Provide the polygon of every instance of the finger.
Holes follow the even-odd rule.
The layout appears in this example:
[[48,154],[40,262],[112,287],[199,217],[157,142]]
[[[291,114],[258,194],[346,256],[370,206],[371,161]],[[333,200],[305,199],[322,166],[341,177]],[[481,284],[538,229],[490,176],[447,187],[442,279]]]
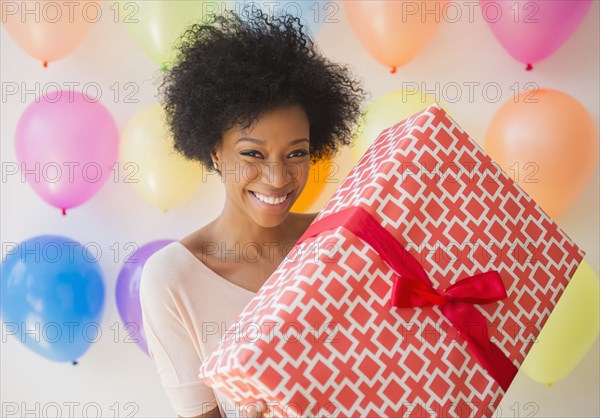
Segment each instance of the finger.
[[259,401],[249,406],[248,411],[248,418],[261,418],[266,409],[266,405],[263,401]]
[[256,409],[254,405],[251,406],[247,408],[247,412],[246,416],[249,418],[257,418],[257,413]]
[[259,406],[260,404],[260,413],[261,415],[267,411],[267,406],[265,402],[261,401],[260,400]]

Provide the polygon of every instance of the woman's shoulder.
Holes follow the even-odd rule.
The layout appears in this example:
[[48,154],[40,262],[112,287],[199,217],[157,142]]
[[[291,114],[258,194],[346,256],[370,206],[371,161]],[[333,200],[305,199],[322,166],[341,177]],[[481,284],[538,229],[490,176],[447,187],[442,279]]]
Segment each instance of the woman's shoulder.
[[142,287],[147,289],[152,288],[158,288],[163,291],[168,287],[176,286],[181,279],[185,275],[187,258],[185,253],[185,249],[179,241],[174,241],[157,250],[146,259],[142,269],[142,275],[140,285],[140,291]]
[[300,215],[299,220],[300,226],[299,224],[299,229],[298,238],[300,238],[308,228],[314,220],[318,214],[318,212],[314,213],[307,213],[297,214]]
[[180,249],[181,243],[178,241],[173,241],[157,250],[148,257],[143,267],[145,268],[150,265],[152,270],[158,269],[159,270],[170,270],[175,268],[180,265],[179,260],[182,256],[181,247]]
[[305,230],[311,224],[318,214],[318,212],[314,212],[316,213],[294,213],[292,214],[299,223],[300,224],[302,229]]
[[308,213],[304,214],[310,221],[311,223],[314,220],[319,213],[320,212],[316,212],[312,213]]

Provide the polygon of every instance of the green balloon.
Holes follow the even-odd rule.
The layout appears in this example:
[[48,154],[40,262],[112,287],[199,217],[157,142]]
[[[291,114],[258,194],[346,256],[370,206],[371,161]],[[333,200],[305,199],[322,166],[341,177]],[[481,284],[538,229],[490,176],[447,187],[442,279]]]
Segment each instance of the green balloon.
[[168,1],[156,0],[145,0],[139,1],[119,0],[119,19],[124,24],[127,31],[141,49],[154,61],[162,66],[164,71],[175,59],[175,44],[178,39],[191,24],[206,22],[207,17],[212,14],[219,14],[228,8],[230,1],[220,2],[197,0],[193,1],[185,0],[172,0]]

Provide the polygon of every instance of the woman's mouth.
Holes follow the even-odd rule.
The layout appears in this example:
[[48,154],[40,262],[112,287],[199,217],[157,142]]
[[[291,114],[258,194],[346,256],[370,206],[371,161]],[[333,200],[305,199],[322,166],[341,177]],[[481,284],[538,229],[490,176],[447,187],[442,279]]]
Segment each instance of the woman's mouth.
[[292,192],[289,192],[288,194],[276,197],[271,197],[252,191],[248,191],[254,201],[258,206],[266,209],[275,210],[281,209],[287,206],[291,200],[291,196]]

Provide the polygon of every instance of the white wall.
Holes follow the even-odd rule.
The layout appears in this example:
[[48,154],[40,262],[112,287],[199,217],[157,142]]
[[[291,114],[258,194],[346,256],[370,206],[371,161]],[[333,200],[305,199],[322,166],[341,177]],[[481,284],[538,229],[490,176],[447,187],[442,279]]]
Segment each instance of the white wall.
[[[72,210],[65,216],[39,199],[30,187],[13,177],[2,184],[2,242],[19,242],[39,234],[65,235],[84,243],[97,242],[106,255],[100,261],[106,282],[107,296],[103,320],[103,336],[81,359],[77,366],[49,361],[32,353],[13,337],[3,338],[1,357],[1,402],[15,402],[22,409],[35,409],[35,403],[57,402],[61,405],[77,401],[74,412],[80,416],[83,406],[96,402],[106,416],[127,416],[126,402],[137,404],[136,416],[164,417],[173,415],[150,360],[137,346],[124,342],[124,331],[120,324],[113,291],[121,264],[113,262],[110,248],[115,242],[121,246],[132,241],[140,245],[156,239],[178,239],[208,222],[220,212],[224,195],[217,181],[205,183],[188,203],[165,214],[147,205],[125,184],[109,182],[86,204]],[[502,49],[479,15],[472,23],[466,17],[457,23],[446,23],[429,46],[412,62],[392,74],[364,51],[349,28],[341,9],[338,24],[326,25],[316,38],[319,45],[332,59],[349,63],[374,97],[402,87],[405,82],[424,83],[428,89],[451,82],[498,82],[503,88],[503,99],[497,103],[489,103],[478,93],[472,103],[466,98],[456,103],[445,103],[464,128],[482,144],[488,123],[502,102],[511,98],[509,87],[515,83],[535,82],[538,86],[559,89],[573,96],[585,106],[599,125],[599,28],[600,4],[595,1],[591,11],[577,32],[552,56],[528,72]],[[139,50],[121,25],[108,18],[99,21],[81,46],[65,59],[51,64],[47,69],[20,49],[2,28],[1,37],[2,83],[22,83],[30,89],[37,83],[96,82],[103,88],[103,102],[111,112],[120,129],[135,112],[154,102],[157,67]],[[527,416],[526,403],[533,402],[538,409],[534,416],[553,417],[600,417],[599,394],[599,347],[597,343],[570,376],[549,388],[535,383],[520,373],[501,403],[502,417]],[[595,271],[599,272],[599,176],[597,171],[578,201],[556,221],[587,253],[586,259]],[[25,100],[12,96],[2,101],[1,132],[2,162],[15,162],[14,135],[19,117],[34,97],[30,94]],[[110,88],[115,83],[135,82],[139,86],[138,103],[114,102]],[[338,161],[349,170],[349,155],[346,151]],[[333,190],[329,190],[313,209],[318,210]],[[115,336],[114,328],[120,328],[120,336]]]

